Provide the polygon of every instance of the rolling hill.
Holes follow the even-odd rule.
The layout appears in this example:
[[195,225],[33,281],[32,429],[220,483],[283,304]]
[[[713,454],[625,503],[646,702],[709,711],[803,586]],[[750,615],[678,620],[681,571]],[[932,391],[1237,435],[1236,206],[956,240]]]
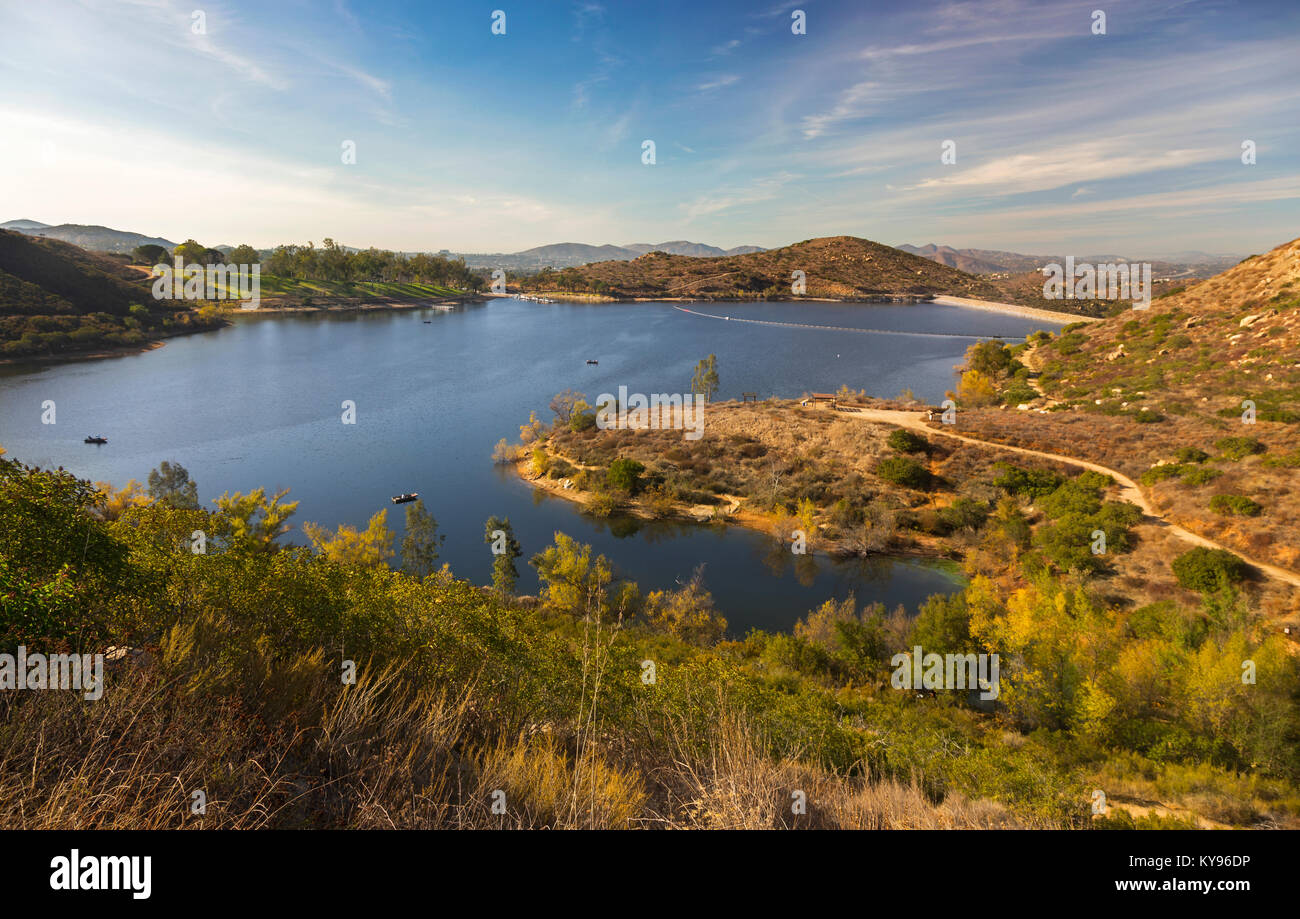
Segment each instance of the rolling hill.
[[794,272],[803,271],[807,297],[850,300],[884,297],[926,298],[940,293],[989,300],[1003,300],[1003,291],[989,281],[864,238],[841,236],[808,240],[778,249],[721,257],[698,257],[649,253],[630,261],[608,260],[524,279],[524,290],[594,293],[620,298],[669,297],[743,299],[790,296]]
[[22,219],[0,224],[0,229],[12,230],[28,235],[60,240],[93,251],[129,253],[138,246],[147,244],[158,245],[170,250],[174,248],[176,243],[157,237],[95,225],[68,224],[50,225],[31,220]]
[[579,266],[601,261],[629,261],[653,251],[661,251],[669,254],[693,257],[719,257],[765,251],[759,246],[740,246],[725,250],[714,246],[682,240],[654,244],[633,243],[626,246],[604,245],[597,246],[579,243],[564,243],[541,246],[513,253],[458,253],[471,268],[502,268],[513,271],[530,272],[546,268],[559,269]]
[[77,246],[59,240],[0,230],[0,357],[15,358],[143,346],[152,339],[221,325],[221,320],[201,318],[191,308],[155,300],[139,274],[118,259],[89,252]]
[[[1022,275],[1031,273],[1037,278],[1040,267],[1050,263],[1064,263],[1064,255],[1029,255],[999,250],[961,249],[931,243],[920,247],[906,244],[896,248],[974,274],[999,274]],[[1211,255],[1203,252],[1189,251],[1174,254],[1166,259],[1149,259],[1154,277],[1185,280],[1211,277],[1239,262],[1240,256]],[[1094,255],[1075,256],[1076,262],[1093,264],[1137,262],[1142,260],[1116,255]]]
[[[961,426],[998,441],[1080,457],[1108,465],[1141,482],[1151,502],[1171,520],[1191,531],[1222,541],[1245,554],[1294,571],[1300,571],[1300,546],[1293,537],[1300,525],[1300,247],[1299,239],[1252,257],[1215,277],[1155,299],[1148,310],[1128,309],[1111,318],[1037,341],[1020,359],[1039,374],[1035,382],[1043,396],[1028,401],[1026,411],[973,409],[963,412]],[[1300,597],[1291,611],[1300,615]]]

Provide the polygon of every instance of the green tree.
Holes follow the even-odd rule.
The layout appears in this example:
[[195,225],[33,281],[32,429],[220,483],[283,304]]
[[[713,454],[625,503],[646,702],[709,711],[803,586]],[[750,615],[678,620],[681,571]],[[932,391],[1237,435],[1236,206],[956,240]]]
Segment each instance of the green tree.
[[515,536],[509,519],[492,516],[486,521],[484,542],[493,548],[493,557],[492,575],[494,588],[504,597],[514,593],[518,577],[518,572],[514,561],[522,555],[522,548]]
[[167,261],[169,257],[168,251],[163,247],[155,244],[145,244],[135,247],[131,255],[133,263],[151,266]]
[[710,354],[707,358],[700,360],[696,367],[691,385],[692,393],[703,394],[707,402],[719,388],[719,378],[715,354]]
[[251,265],[260,263],[260,257],[256,249],[246,244],[241,244],[233,249],[227,257],[227,264],[236,265]]
[[405,534],[402,541],[401,550],[404,571],[414,576],[422,578],[433,572],[439,555],[439,548],[446,537],[438,535],[438,525],[436,519],[426,508],[422,499],[418,499],[407,507],[405,517]]
[[638,461],[627,458],[620,458],[613,461],[610,465],[607,472],[607,480],[610,486],[634,496],[640,488],[641,482],[641,476],[645,469],[644,465]]
[[207,251],[206,247],[191,238],[176,246],[173,251],[174,256],[181,258],[190,263],[204,263],[204,256]]
[[181,464],[162,461],[157,469],[151,471],[148,476],[148,494],[154,501],[161,501],[173,507],[188,509],[198,509],[197,485],[190,478],[187,470]]

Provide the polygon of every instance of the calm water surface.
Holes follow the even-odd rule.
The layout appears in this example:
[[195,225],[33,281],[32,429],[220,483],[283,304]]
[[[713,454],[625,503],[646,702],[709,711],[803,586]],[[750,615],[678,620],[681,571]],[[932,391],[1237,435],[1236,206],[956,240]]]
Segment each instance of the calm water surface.
[[[662,304],[575,305],[500,300],[445,310],[242,317],[228,329],[177,339],[150,353],[57,366],[0,368],[0,441],[10,457],[41,466],[63,466],[88,479],[121,485],[170,459],[187,466],[205,502],[223,492],[289,486],[301,521],[360,526],[379,508],[390,508],[389,525],[401,532],[404,512],[387,501],[392,494],[418,490],[446,536],[442,557],[460,577],[489,581],[491,556],[483,540],[484,521],[491,515],[509,516],[528,557],[548,545],[557,529],[593,546],[644,589],[671,587],[703,563],[706,583],[737,636],[751,627],[783,629],[832,595],[914,608],[930,594],[954,590],[952,573],[928,562],[903,559],[837,562],[821,557],[794,558],[762,534],[735,528],[596,520],[578,513],[570,502],[538,493],[491,463],[492,446],[503,436],[513,440],[532,409],[545,419],[551,394],[571,387],[593,398],[603,392],[680,392],[688,389],[695,363],[711,352],[717,354],[723,400],[748,392],[784,397],[848,386],[888,398],[909,387],[922,399],[938,401],[953,384],[953,367],[973,340],[769,326],[698,317]],[[1004,337],[1013,341],[1050,324],[935,304],[690,304],[700,312],[750,319],[866,329]],[[57,425],[40,424],[43,400],[57,402]],[[357,424],[339,422],[344,399],[357,403]],[[536,590],[536,575],[521,561],[521,592]],[[81,442],[92,432],[110,438],[103,448]]]

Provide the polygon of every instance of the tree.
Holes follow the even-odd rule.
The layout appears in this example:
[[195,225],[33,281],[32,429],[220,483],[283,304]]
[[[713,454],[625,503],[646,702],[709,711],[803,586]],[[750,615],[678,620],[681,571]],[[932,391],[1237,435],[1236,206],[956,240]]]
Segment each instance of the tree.
[[152,266],[168,260],[169,254],[164,247],[153,244],[145,244],[136,247],[132,252],[132,259],[136,264]]
[[690,581],[675,591],[652,591],[646,598],[644,613],[651,626],[689,643],[710,648],[724,637],[727,623],[726,619],[718,615],[711,594],[703,587],[703,565],[696,568]]
[[303,529],[316,552],[339,564],[366,566],[377,566],[385,564],[393,555],[394,533],[386,527],[386,509],[381,509],[370,518],[366,530],[362,531],[345,524],[340,525],[332,535],[327,528],[311,522],[304,523]]
[[186,262],[197,263],[203,263],[207,248],[192,238],[176,246],[173,251],[174,257],[183,258]]
[[975,407],[995,404],[998,400],[996,385],[991,377],[977,370],[971,369],[962,374],[957,391],[958,401],[969,407]]
[[556,530],[554,544],[532,558],[529,563],[536,568],[543,583],[543,598],[552,607],[575,615],[592,608],[599,610],[606,606],[607,589],[613,578],[609,562],[602,554],[592,560],[592,546],[579,543],[562,532]]
[[966,366],[992,379],[997,379],[1014,371],[1016,363],[1010,350],[999,340],[985,340],[972,345],[966,351]]
[[569,389],[555,395],[551,401],[549,406],[555,415],[556,426],[568,426],[574,412],[580,404],[586,405],[584,394]]
[[297,509],[299,501],[280,503],[289,492],[288,488],[281,489],[267,499],[265,488],[259,487],[247,495],[237,492],[233,494],[225,493],[213,500],[221,514],[227,517],[232,527],[232,540],[237,543],[251,543],[255,548],[270,549],[276,539],[291,529],[286,521]]
[[515,536],[509,519],[492,516],[486,521],[484,542],[492,547],[493,554],[492,578],[494,587],[502,597],[513,595],[518,577],[518,572],[514,561],[522,555],[522,548]]
[[181,464],[163,461],[158,468],[150,472],[148,478],[148,493],[151,498],[177,508],[196,509],[200,507],[197,495],[197,486],[190,478],[187,470]]
[[719,388],[719,376],[717,370],[716,358],[715,354],[709,354],[707,358],[703,359],[697,364],[691,385],[691,393],[699,393],[704,395],[707,402]]
[[130,508],[149,504],[149,496],[137,480],[131,479],[120,489],[115,489],[109,482],[98,482],[94,484],[102,497],[95,512],[100,519],[108,521],[117,520]]
[[607,480],[609,485],[626,493],[630,496],[634,496],[640,488],[640,478],[645,469],[644,465],[638,461],[627,458],[618,458],[611,463],[607,472]]
[[436,519],[427,510],[421,498],[407,506],[405,518],[405,527],[406,531],[401,544],[401,552],[404,570],[413,576],[422,578],[433,572],[439,555],[438,549],[445,538],[437,533],[438,525]]
[[251,266],[260,262],[260,257],[258,251],[254,248],[246,244],[241,244],[233,249],[227,257],[227,264],[236,265],[246,265]]

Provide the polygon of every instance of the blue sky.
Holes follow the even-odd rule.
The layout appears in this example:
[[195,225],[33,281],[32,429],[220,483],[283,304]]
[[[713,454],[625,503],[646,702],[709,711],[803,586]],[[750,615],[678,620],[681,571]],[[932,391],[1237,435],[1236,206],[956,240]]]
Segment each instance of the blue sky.
[[[233,2],[229,0],[0,0],[0,218],[103,224],[171,238],[260,246],[333,237],[344,243],[413,250],[510,251],[557,241],[623,244],[685,238],[720,245],[776,246],[816,236],[852,233],[892,244],[932,242],[1028,252],[1164,255],[1188,248],[1235,254],[1260,251],[1300,235],[1300,2],[972,0],[968,2],[530,2]],[[1091,34],[1093,9],[1106,12],[1106,35]],[[1241,143],[1257,144],[1256,165],[1241,164]],[[790,31],[795,8],[806,13],[807,35]],[[944,140],[956,142],[956,164],[939,162]],[[506,13],[506,35],[490,32],[495,8]],[[656,164],[642,164],[642,141],[655,141]],[[356,143],[356,164],[341,162],[346,140]],[[205,13],[206,34],[193,33],[193,10]]]

